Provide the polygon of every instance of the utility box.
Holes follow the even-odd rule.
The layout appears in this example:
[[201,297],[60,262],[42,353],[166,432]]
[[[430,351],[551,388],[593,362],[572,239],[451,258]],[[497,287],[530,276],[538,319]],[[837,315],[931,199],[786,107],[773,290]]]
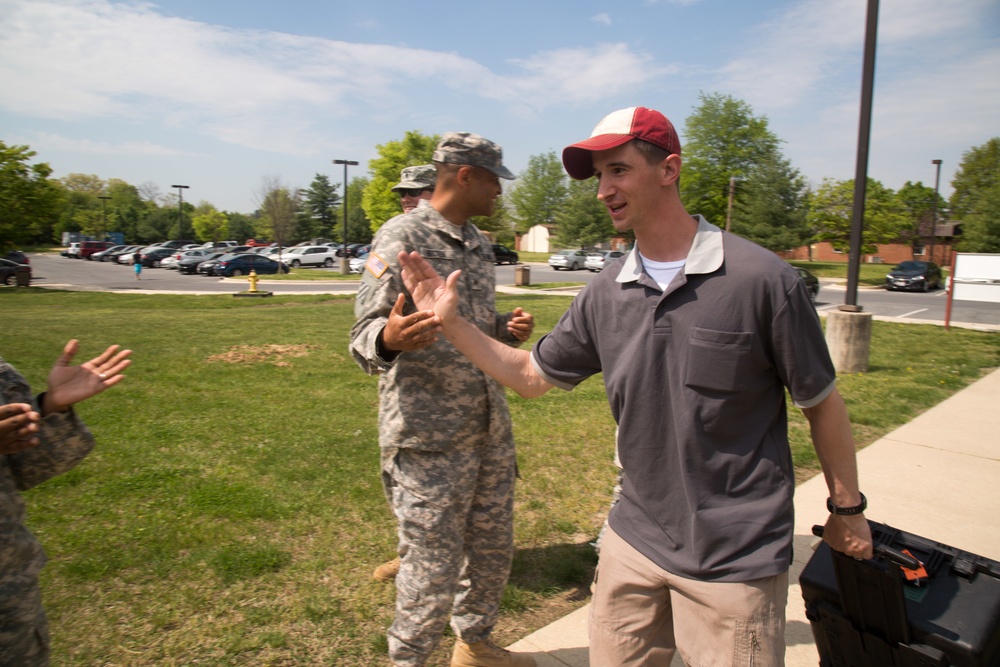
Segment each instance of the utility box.
[[530,267],[526,265],[520,265],[515,268],[515,286],[526,286],[530,285]]

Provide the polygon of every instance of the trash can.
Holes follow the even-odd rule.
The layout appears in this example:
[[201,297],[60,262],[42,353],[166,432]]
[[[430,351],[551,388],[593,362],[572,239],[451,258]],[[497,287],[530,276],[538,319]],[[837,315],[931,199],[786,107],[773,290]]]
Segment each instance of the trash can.
[[515,268],[515,286],[526,286],[530,285],[530,267],[526,265],[520,265]]
[[30,286],[31,274],[31,270],[29,266],[18,267],[15,273],[16,279],[16,285],[20,287],[23,286]]

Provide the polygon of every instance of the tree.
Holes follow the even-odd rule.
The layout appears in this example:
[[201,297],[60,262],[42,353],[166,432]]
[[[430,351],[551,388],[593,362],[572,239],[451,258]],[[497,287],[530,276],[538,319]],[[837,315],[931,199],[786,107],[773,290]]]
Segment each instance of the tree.
[[[846,252],[850,251],[850,237],[853,212],[854,180],[838,181],[826,178],[820,187],[811,197],[808,220],[818,232],[817,239],[831,242],[834,248]],[[907,227],[908,223],[904,210],[892,191],[876,180],[868,177],[862,234],[862,254],[870,254],[876,251],[876,244],[893,243]]]
[[302,203],[300,215],[300,226],[307,230],[307,235],[311,238],[318,237],[333,238],[333,231],[337,217],[336,209],[340,204],[340,197],[328,176],[317,173],[314,178],[309,188],[300,191]]
[[492,215],[487,217],[475,217],[471,220],[481,231],[488,232],[497,243],[513,246],[515,237],[513,225],[506,202],[506,198],[502,196],[496,200],[495,210]]
[[[366,177],[356,177],[350,181],[347,197],[348,221],[347,230],[348,234],[347,243],[369,243],[373,237],[373,224],[368,217],[362,203],[365,192],[370,188],[371,183]],[[338,212],[338,225],[333,237],[343,243],[343,205]]]
[[593,178],[581,181],[573,179],[569,181],[565,202],[555,214],[556,228],[555,240],[561,247],[580,247],[595,246],[613,236],[616,232],[605,207],[597,198],[598,183],[597,179]]
[[964,153],[959,169],[952,181],[953,192],[950,203],[952,217],[963,221],[962,238],[957,248],[964,252],[1000,252],[1000,137],[994,137],[981,146],[975,147]]
[[806,219],[806,201],[807,187],[805,181],[796,169],[792,168],[788,161],[775,156],[758,164],[747,179],[739,185],[742,196],[737,199],[733,210],[731,231],[773,251],[795,249],[808,242],[813,233]]
[[31,243],[52,241],[61,199],[60,191],[48,178],[52,170],[47,163],[28,164],[37,154],[25,145],[7,145],[0,140],[0,250]]
[[275,175],[269,175],[263,177],[256,194],[261,215],[256,224],[255,237],[271,239],[283,247],[298,240],[296,214],[298,210],[298,202],[289,189],[283,185],[279,177]]
[[935,197],[937,197],[937,204],[936,211],[939,219],[946,214],[946,202],[932,187],[924,186],[921,182],[913,183],[909,181],[895,194],[908,220],[908,225],[897,241],[910,244],[914,250],[928,242],[934,233]]
[[210,203],[202,201],[196,208],[192,217],[192,223],[197,238],[202,241],[217,242],[223,240],[228,229],[228,217],[223,213],[219,211]]
[[[391,141],[375,147],[379,156],[369,161],[370,180],[366,180],[360,203],[367,219],[371,225],[371,231],[375,231],[386,221],[402,212],[398,197],[391,191],[391,187],[399,182],[400,171],[405,167],[431,163],[433,153],[440,140],[440,135],[426,136],[417,131],[407,131],[401,141]],[[353,202],[349,202],[349,208],[353,207]]]
[[255,232],[257,219],[242,213],[232,212],[225,212],[227,219],[227,228],[225,234],[225,238],[231,240],[235,240],[241,243],[246,240],[255,236]]
[[523,233],[532,227],[538,225],[556,225],[556,213],[566,204],[567,192],[566,176],[561,162],[554,152],[531,156],[527,168],[518,175],[518,179],[508,196],[516,231]]
[[[685,126],[685,142],[682,149],[683,169],[680,185],[681,197],[688,211],[701,214],[709,221],[723,226],[728,208],[728,188],[731,177],[746,182],[752,178],[756,170],[780,161],[779,140],[769,129],[766,117],[755,117],[749,104],[727,95],[700,93],[701,103],[687,119]],[[771,179],[779,175],[772,172]]]

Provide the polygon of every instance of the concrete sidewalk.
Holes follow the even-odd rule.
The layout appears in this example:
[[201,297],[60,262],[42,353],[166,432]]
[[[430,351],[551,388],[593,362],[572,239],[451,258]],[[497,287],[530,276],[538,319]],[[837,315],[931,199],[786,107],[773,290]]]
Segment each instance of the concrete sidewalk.
[[[995,560],[1000,560],[1000,462],[1000,370],[997,370],[860,451],[858,457],[861,486],[869,501],[869,519]],[[819,661],[797,579],[812,552],[812,525],[825,523],[827,490],[822,474],[800,485],[796,490],[795,561],[791,566],[786,633],[788,667],[814,667]],[[587,644],[588,605],[518,641],[510,649],[534,655],[540,667],[589,667]],[[683,665],[677,657],[673,665]]]

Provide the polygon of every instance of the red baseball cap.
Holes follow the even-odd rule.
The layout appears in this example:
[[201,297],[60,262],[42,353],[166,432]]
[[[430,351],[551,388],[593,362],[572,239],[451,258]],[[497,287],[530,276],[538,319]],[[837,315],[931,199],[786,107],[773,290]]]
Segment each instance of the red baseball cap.
[[615,148],[634,139],[639,139],[655,145],[673,154],[681,154],[681,147],[678,135],[672,123],[660,112],[644,107],[631,107],[610,113],[596,126],[589,138],[565,148],[562,157],[564,166],[568,174],[576,180],[584,180],[594,175],[593,162],[591,152]]

